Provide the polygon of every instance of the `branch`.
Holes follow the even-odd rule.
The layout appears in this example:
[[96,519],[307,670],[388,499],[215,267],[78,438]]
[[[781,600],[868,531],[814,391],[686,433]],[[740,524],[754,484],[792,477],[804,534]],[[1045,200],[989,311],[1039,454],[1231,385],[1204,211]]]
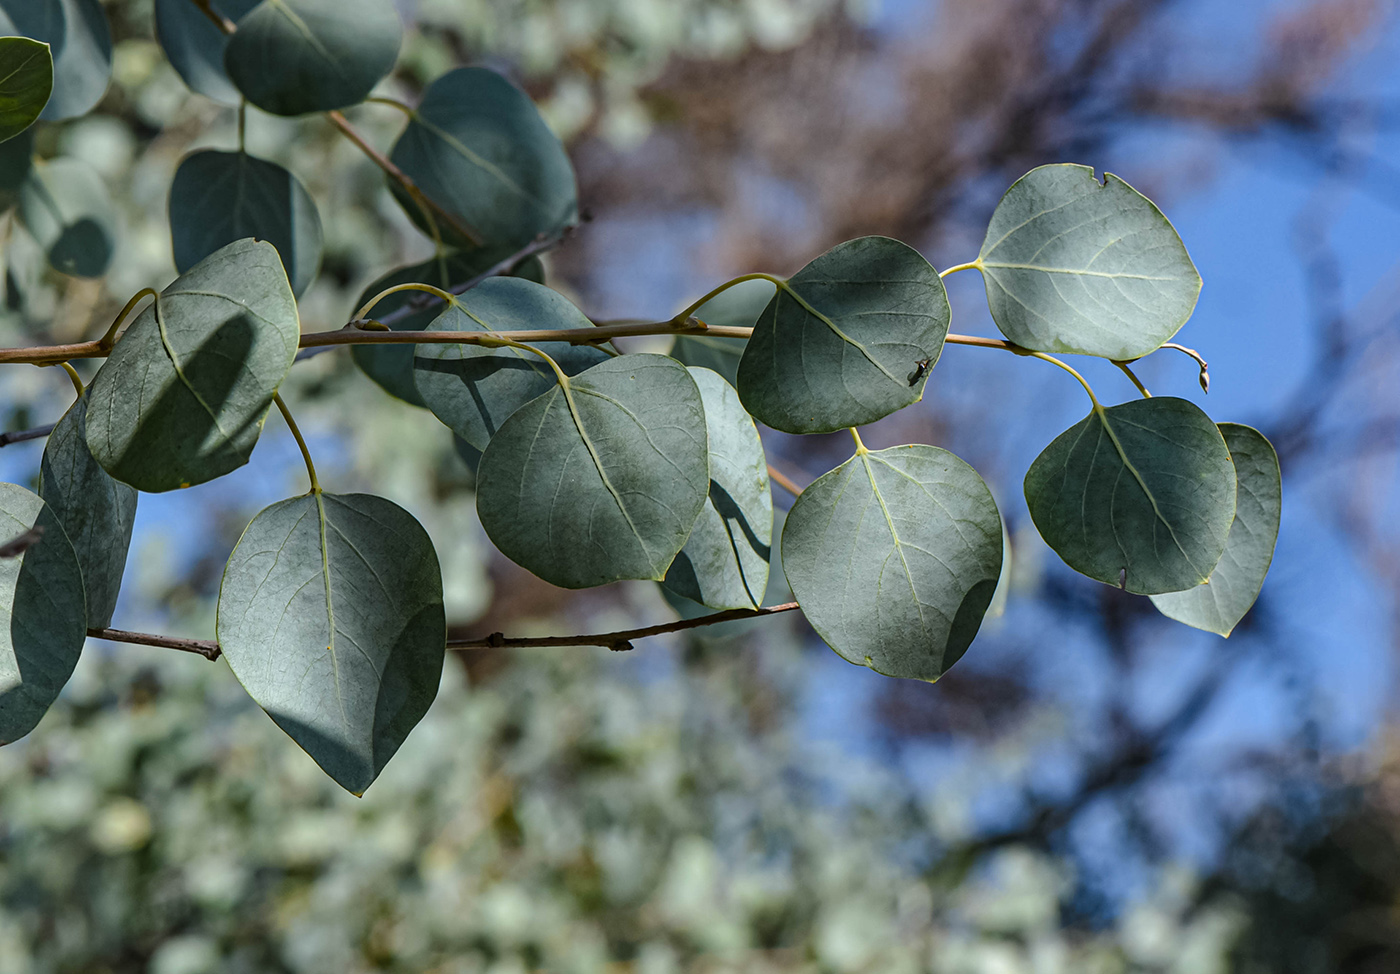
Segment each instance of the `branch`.
[[792,602],[774,606],[751,609],[736,609],[649,627],[600,634],[551,637],[506,637],[498,631],[483,639],[469,640],[448,640],[447,647],[454,650],[501,648],[601,646],[616,651],[627,651],[633,649],[632,640],[730,621],[777,614],[798,609],[798,603]]
[[182,638],[107,628],[105,629],[87,629],[87,635],[92,638],[97,638],[115,642],[129,643],[177,650],[201,655],[210,661],[217,660],[222,653],[217,641]]
[[25,430],[0,433],[0,448],[15,443],[42,438],[49,435],[55,427],[55,422]]
[[233,21],[223,16],[212,8],[210,0],[192,0],[193,4],[226,36],[232,35],[236,30],[236,26]]

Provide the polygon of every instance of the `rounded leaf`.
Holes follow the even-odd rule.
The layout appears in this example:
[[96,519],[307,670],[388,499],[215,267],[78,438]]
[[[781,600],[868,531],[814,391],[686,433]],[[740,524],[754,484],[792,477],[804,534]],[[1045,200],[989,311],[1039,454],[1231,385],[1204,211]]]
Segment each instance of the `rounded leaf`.
[[690,367],[690,372],[701,392],[708,439],[710,478],[708,497],[687,541],[667,572],[663,585],[678,595],[716,609],[753,608],[762,604],[769,574],[772,537],[773,509],[765,451],[752,419],[742,407],[736,391],[720,376],[709,369]]
[[[223,67],[228,38],[192,0],[155,0],[155,26],[156,38],[170,63],[193,91],[226,105],[237,106],[242,97]],[[212,0],[210,5],[214,11],[236,22],[259,4],[260,0]]]
[[1173,226],[1154,204],[1112,173],[1100,184],[1090,166],[1050,165],[1032,170],[1010,187],[994,212],[976,265],[983,274],[990,311],[1001,332],[1011,341],[1033,350],[1095,355],[1117,360],[1133,359],[1149,353],[1171,338],[1192,314],[1202,281]]
[[110,28],[99,0],[0,0],[0,35],[22,35],[50,45],[53,68],[52,93],[39,117],[52,122],[87,114],[101,99],[110,81],[112,46]]
[[434,701],[442,673],[446,636],[441,571],[430,537],[411,515],[386,499],[362,494],[338,495],[319,492],[273,504],[255,516],[230,556],[221,584],[217,615],[217,638],[234,674],[257,703],[340,785],[358,796],[372,783]]
[[1237,478],[1236,508],[1223,555],[1210,576],[1209,582],[1184,591],[1152,595],[1152,602],[1164,615],[1193,627],[1228,637],[1256,601],[1271,563],[1281,520],[1281,477],[1277,455],[1269,441],[1254,428],[1237,424],[1218,424],[1230,454]]
[[116,605],[133,530],[138,491],[108,475],[91,454],[86,439],[87,395],[76,401],[50,433],[41,461],[39,493],[62,525],[80,564],[87,600],[87,627],[99,629],[109,627]]
[[95,458],[112,476],[143,491],[159,492],[206,482],[245,464],[259,436],[274,394],[294,361],[300,335],[296,304],[275,249],[267,242],[240,240],[221,249],[175,280],[125,331],[88,390],[88,443]]
[[608,359],[527,403],[509,418],[490,441],[478,468],[477,507],[485,532],[505,555],[546,581],[565,588],[584,588],[624,579],[661,580],[689,536],[708,494],[709,474],[705,417],[699,389],[685,367],[665,355],[637,354]]
[[53,89],[53,63],[48,44],[25,37],[0,37],[0,142],[8,140],[26,130],[37,120],[48,101]]
[[187,156],[178,166],[171,189],[169,211],[176,270],[184,272],[212,253],[235,240],[252,237],[269,242],[277,249],[295,295],[301,295],[317,276],[322,257],[322,225],[314,201],[300,181],[282,166],[238,152],[203,150]]
[[250,102],[269,113],[287,116],[338,109],[360,103],[394,67],[402,37],[401,23],[391,0],[264,0],[237,22],[237,31],[229,38],[223,58],[228,77]]
[[[692,316],[708,325],[753,328],[774,294],[775,285],[765,280],[749,280],[725,290],[699,307]],[[685,365],[711,369],[732,385],[736,384],[739,363],[747,343],[746,339],[718,337],[703,335],[683,335],[676,338],[670,354]]]
[[86,636],[87,626],[83,582],[78,560],[60,522],[40,497],[20,486],[0,483],[0,545],[20,548],[17,553],[0,558],[0,611],[8,621],[0,630],[0,745],[13,742],[31,731],[58,696],[78,661]]
[[51,266],[59,272],[80,277],[100,277],[107,271],[115,250],[117,215],[104,181],[91,166],[75,158],[58,158],[33,167],[19,191],[19,216],[24,225],[43,249]]
[[934,681],[960,659],[974,638],[995,591],[1003,559],[1002,522],[991,492],[975,470],[950,452],[927,445],[908,445],[859,454],[805,488],[789,512],[782,536],[783,565],[792,591],[815,631],[843,658],[886,675]]
[[1226,444],[1215,424],[1194,404],[1177,398],[1157,397],[1092,411],[1083,421],[1061,434],[1035,459],[1023,482],[1030,514],[1043,539],[1073,570],[1140,595],[1179,591],[1205,582],[1221,557],[1235,512],[1236,478]]
[[[427,344],[416,346],[414,365],[415,384],[423,401],[443,423],[476,449],[484,451],[498,428],[518,408],[555,386],[555,374],[539,356],[517,348],[489,348],[476,345]],[[545,286],[521,279],[491,278],[461,296],[429,325],[428,331],[508,332],[533,329],[593,329],[593,323],[563,296]],[[568,376],[577,374],[611,357],[598,347],[548,341],[534,345],[554,359]]]
[[[429,86],[409,123],[392,148],[390,158],[437,205],[480,236],[482,242],[515,250],[543,234],[553,233],[578,221],[577,190],[573,168],[558,138],[550,130],[527,95],[495,72],[482,68],[461,68],[443,75]],[[419,205],[392,179],[389,187],[412,220],[431,236],[431,225]],[[469,244],[447,226],[437,226],[444,239],[458,246]]]
[[841,243],[813,261],[780,286],[759,318],[739,364],[737,387],[745,408],[758,420],[775,429],[793,433],[821,433],[870,423],[921,399],[928,372],[939,358],[952,316],[943,285],[937,273],[917,251],[892,238],[870,236]]

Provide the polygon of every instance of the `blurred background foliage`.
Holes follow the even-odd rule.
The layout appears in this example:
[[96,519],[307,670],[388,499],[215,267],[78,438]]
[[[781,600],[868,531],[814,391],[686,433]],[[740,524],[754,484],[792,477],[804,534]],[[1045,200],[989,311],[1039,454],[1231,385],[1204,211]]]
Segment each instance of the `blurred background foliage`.
[[[936,972],[940,974],[1388,972],[1400,969],[1400,747],[1394,725],[1400,548],[1400,273],[1400,28],[1384,0],[884,0],[405,0],[405,50],[384,92],[411,101],[428,81],[458,63],[486,62],[520,80],[570,147],[590,221],[547,261],[549,281],[596,317],[667,314],[723,278],[757,269],[785,273],[848,236],[883,232],[917,245],[940,267],[969,258],[1000,192],[1032,165],[1070,160],[1116,171],[1164,206],[1195,256],[1207,289],[1182,338],[1212,361],[1214,413],[1260,426],[1284,459],[1286,508],[1275,568],[1256,608],[1228,643],[1159,619],[1143,601],[1072,575],[1040,545],[1020,500],[1020,478],[1037,448],[1080,416],[1078,391],[1022,361],[954,348],[934,372],[926,401],[872,428],[871,447],[921,440],[953,449],[987,475],[1011,527],[1014,584],[1004,613],[939,685],[889,680],[843,663],[787,618],[639,644],[638,650],[475,651],[453,657],[437,704],[362,801],[340,792],[245,696],[224,665],[163,650],[91,643],[65,696],[29,738],[0,751],[0,972],[34,972]],[[493,555],[475,519],[471,475],[444,427],[374,387],[341,353],[299,364],[286,388],[332,490],[370,488],[413,510],[439,545],[454,635],[599,631],[670,618],[675,610],[643,583],[574,594],[553,589]],[[35,131],[39,157],[74,156],[97,168],[115,199],[122,231],[110,272],[99,281],[60,277],[6,217],[4,344],[91,337],[136,290],[174,277],[165,204],[176,163],[193,148],[236,146],[235,112],[188,92],[154,45],[150,0],[106,2],[115,40],[114,83],[93,115]],[[254,511],[303,487],[296,447],[275,424],[247,468],[196,490],[144,497],[116,626],[208,638],[223,561]],[[390,197],[377,170],[323,121],[249,114],[248,150],[289,166],[310,188],[325,222],[325,269],[301,302],[305,330],[339,327],[370,280],[432,253]],[[0,370],[0,416],[11,431],[57,419],[71,394],[59,370]],[[776,466],[805,484],[848,455],[842,439],[764,434]],[[1155,392],[1198,396],[1189,362],[1151,360],[1141,372]],[[41,445],[31,441],[0,450],[4,479],[32,484]],[[351,119],[383,148],[403,122],[391,108],[365,105]],[[955,316],[979,305],[976,281],[950,279]],[[1107,369],[1090,373],[1101,389],[1132,393]]]

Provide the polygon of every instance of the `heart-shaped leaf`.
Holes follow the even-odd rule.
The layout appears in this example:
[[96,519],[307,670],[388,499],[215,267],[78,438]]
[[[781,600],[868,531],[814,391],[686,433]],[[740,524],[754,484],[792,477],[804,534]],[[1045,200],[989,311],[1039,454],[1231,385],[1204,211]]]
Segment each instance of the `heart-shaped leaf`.
[[[767,280],[749,280],[725,290],[699,307],[692,316],[710,326],[740,327],[753,328],[774,294],[775,286]],[[710,369],[716,372],[732,385],[736,384],[740,359],[747,344],[747,339],[718,337],[706,335],[683,335],[676,338],[671,354],[685,365]]]
[[906,445],[857,455],[805,488],[789,512],[782,536],[783,566],[795,597],[817,633],[843,658],[886,675],[934,681],[960,659],[974,638],[997,585],[1003,554],[1001,519],[989,489],[973,468],[948,451],[925,445]]
[[1117,360],[1133,359],[1149,353],[1171,338],[1192,314],[1202,281],[1173,226],[1155,205],[1112,173],[1100,184],[1090,166],[1050,165],[1032,170],[1010,187],[994,212],[976,265],[982,272],[992,315],[1002,333],[1013,342],[1038,351],[1090,354]]
[[1255,602],[1271,563],[1281,519],[1281,478],[1277,455],[1269,441],[1254,428],[1237,424],[1219,424],[1219,429],[1230,452],[1238,484],[1235,514],[1222,557],[1211,574],[1209,582],[1185,591],[1152,595],[1152,601],[1164,615],[1191,626],[1228,637]]
[[135,489],[110,477],[92,456],[86,441],[87,396],[77,400],[49,434],[41,462],[39,493],[63,526],[81,567],[87,602],[87,627],[99,629],[109,627],[119,593],[133,529],[138,496]]
[[143,491],[157,492],[204,483],[245,464],[259,435],[274,394],[294,361],[300,335],[296,304],[275,249],[269,243],[242,239],[221,249],[175,280],[126,330],[93,381],[88,394],[87,440],[94,456],[110,475]]
[[[498,74],[483,68],[461,68],[443,75],[430,85],[409,123],[392,148],[390,159],[438,206],[480,236],[482,242],[515,250],[543,234],[553,233],[578,221],[577,190],[573,168],[560,142],[544,122],[530,97]],[[389,187],[412,220],[431,235],[432,229],[421,207],[392,180]],[[439,220],[437,229],[447,242],[460,246],[470,243]]]
[[178,167],[172,185],[169,208],[175,264],[181,274],[223,246],[248,236],[267,241],[277,249],[295,295],[301,295],[316,277],[322,257],[322,227],[316,205],[301,182],[282,166],[241,153],[203,150],[186,157]]
[[0,0],[0,35],[21,35],[50,45],[53,68],[52,93],[40,116],[43,120],[56,121],[86,114],[101,100],[110,79],[112,45],[109,25],[99,0]]
[[[363,292],[356,304],[356,311],[387,288],[406,283],[424,283],[449,290],[474,278],[514,252],[511,248],[494,247],[457,252],[394,271],[377,280]],[[426,407],[416,387],[413,364],[415,349],[414,345],[356,345],[351,348],[352,359],[360,369],[388,393],[415,406]],[[443,310],[441,303],[430,300],[428,295],[419,291],[403,291],[389,295],[372,308],[371,316],[377,319],[385,318],[411,302],[421,299],[428,302],[422,311],[408,315],[391,323],[391,329],[402,331],[425,331]],[[514,276],[539,283],[544,279],[543,266],[537,257],[530,257],[516,268]]]
[[744,406],[753,416],[770,427],[792,433],[820,433],[871,423],[921,398],[928,371],[939,357],[950,324],[950,310],[943,284],[934,268],[916,251],[897,240],[873,236],[848,241],[828,250],[779,287],[758,321],[740,362],[736,382]]
[[0,630],[0,744],[10,743],[29,733],[56,699],[76,665],[85,640],[87,626],[82,575],[77,558],[60,522],[39,496],[15,484],[0,484],[0,545],[9,550],[0,560],[0,612],[8,621]]
[[73,158],[58,158],[33,167],[19,191],[19,213],[21,221],[44,250],[51,266],[61,273],[82,277],[101,277],[109,267],[115,248],[117,218],[115,209],[101,176],[88,164]]
[[0,37],[0,142],[7,141],[30,127],[38,118],[48,101],[53,89],[53,64],[49,46],[45,43],[26,37]]
[[1221,558],[1235,511],[1236,480],[1226,444],[1215,424],[1194,404],[1177,398],[1157,397],[1092,411],[1083,421],[1061,434],[1035,460],[1024,479],[1025,494],[1032,518],[1044,540],[1073,570],[1137,594],[1171,593],[1203,583]]
[[363,101],[377,83],[393,69],[403,35],[399,17],[391,0],[265,0],[237,21],[237,30],[228,41],[223,60],[228,77],[251,103],[271,113],[286,116],[343,108]]
[[[157,40],[171,64],[193,91],[226,105],[237,106],[242,96],[227,75],[223,64],[228,38],[192,0],[155,0],[155,28]],[[212,0],[210,6],[215,12],[236,22],[259,4],[260,0]]]
[[492,437],[478,468],[477,507],[485,532],[505,555],[546,581],[565,588],[585,588],[623,579],[662,579],[689,536],[707,498],[710,478],[704,410],[699,390],[684,366],[666,356],[639,354],[609,359],[562,383],[517,410]]
[[[517,348],[490,348],[474,345],[425,344],[416,347],[415,381],[422,400],[444,424],[473,446],[483,451],[501,424],[521,406],[555,386],[555,374],[540,357]],[[507,332],[534,329],[593,329],[593,323],[560,294],[540,284],[518,279],[494,278],[463,294],[427,328],[431,331]],[[567,375],[576,375],[610,357],[598,347],[549,341],[535,346],[555,360]]]
[[766,457],[754,423],[741,406],[736,391],[715,372],[693,366],[689,370],[700,391],[704,409],[709,451],[710,480],[708,498],[682,550],[672,563],[662,584],[687,599],[718,609],[759,607],[766,591],[771,553],[773,511]]
[[442,673],[446,636],[442,581],[438,559],[429,537],[412,515],[385,499],[364,494],[338,495],[316,492],[264,508],[250,523],[228,561],[220,590],[217,619],[218,640],[233,672],[255,701],[340,785],[358,796],[372,783],[434,701]]

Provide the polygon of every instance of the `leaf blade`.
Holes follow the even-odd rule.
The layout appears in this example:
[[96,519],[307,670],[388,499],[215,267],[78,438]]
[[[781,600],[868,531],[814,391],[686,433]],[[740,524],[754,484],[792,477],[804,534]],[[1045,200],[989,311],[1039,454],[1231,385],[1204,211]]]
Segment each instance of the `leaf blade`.
[[37,120],[50,98],[53,87],[53,62],[48,44],[26,37],[0,37],[0,142],[7,141],[27,129]]

